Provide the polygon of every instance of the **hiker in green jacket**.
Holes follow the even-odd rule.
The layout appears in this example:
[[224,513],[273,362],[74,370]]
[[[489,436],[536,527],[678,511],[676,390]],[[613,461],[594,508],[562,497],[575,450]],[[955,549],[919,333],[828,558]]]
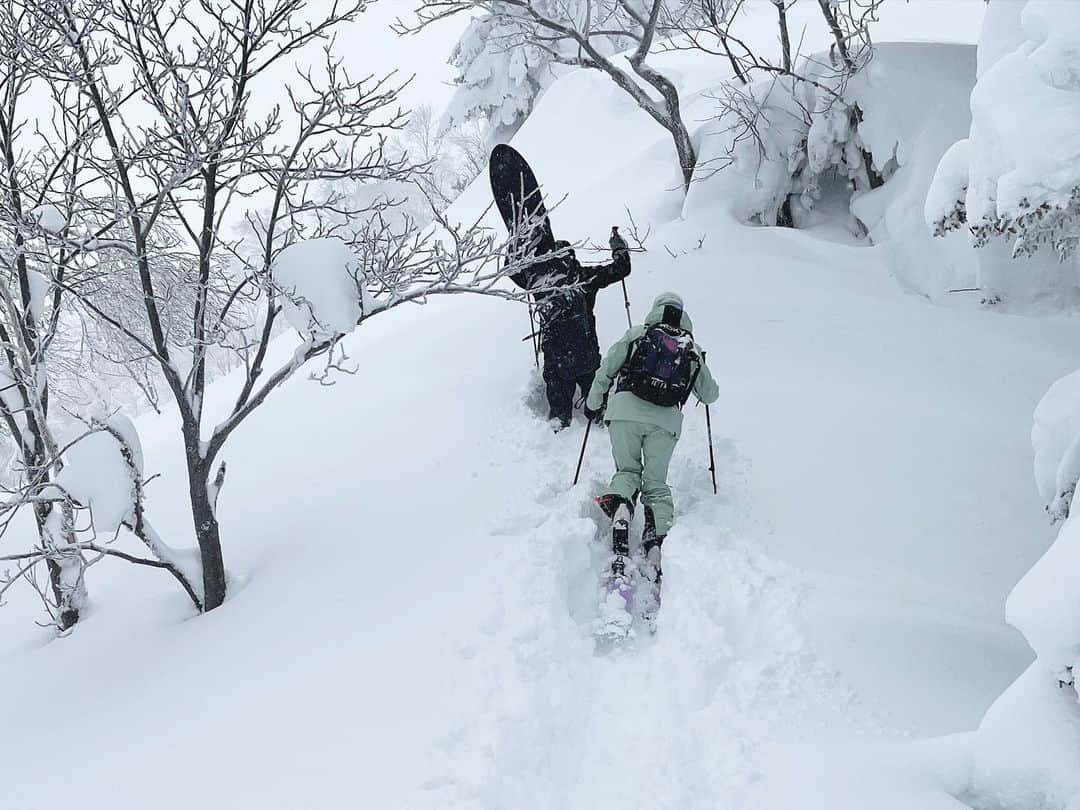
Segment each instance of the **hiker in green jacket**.
[[[606,353],[587,397],[586,416],[593,419],[603,410],[603,421],[608,425],[616,471],[607,492],[596,500],[612,522],[613,576],[622,576],[629,551],[629,527],[636,498],[639,491],[646,509],[642,551],[646,561],[642,571],[654,584],[659,597],[661,543],[672,526],[674,514],[671,491],[666,481],[669,464],[682,427],[682,408],[691,393],[708,405],[716,400],[720,391],[705,362],[705,352],[693,341],[692,323],[679,296],[671,292],[658,295],[643,325],[633,327]],[[608,398],[608,390],[615,381],[615,393]]]

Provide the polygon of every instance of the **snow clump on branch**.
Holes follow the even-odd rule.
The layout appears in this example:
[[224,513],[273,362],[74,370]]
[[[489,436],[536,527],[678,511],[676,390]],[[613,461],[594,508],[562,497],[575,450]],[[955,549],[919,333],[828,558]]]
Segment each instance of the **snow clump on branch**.
[[[91,510],[95,529],[97,534],[114,534],[125,522],[129,522],[136,504],[136,478],[141,479],[143,472],[143,453],[136,428],[128,418],[118,413],[95,417],[101,424],[95,424],[93,419],[88,433],[74,439],[64,453],[64,465],[55,481],[75,503]],[[129,453],[125,453],[125,447],[117,440],[116,435],[122,436]]]
[[335,236],[297,242],[282,250],[273,263],[272,274],[275,284],[284,293],[283,308],[286,319],[297,331],[316,340],[329,340],[352,331],[364,313],[370,311],[372,304],[359,259],[347,243]]

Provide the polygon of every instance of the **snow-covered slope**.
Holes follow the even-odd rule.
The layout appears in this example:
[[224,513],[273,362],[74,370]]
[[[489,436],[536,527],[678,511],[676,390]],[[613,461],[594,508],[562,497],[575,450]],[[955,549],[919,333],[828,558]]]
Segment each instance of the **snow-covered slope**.
[[[577,73],[555,84],[518,137],[551,196],[571,195],[553,217],[559,236],[602,240],[611,224],[627,225],[624,205],[653,230],[629,282],[635,317],[665,288],[683,294],[723,390],[713,414],[721,495],[710,492],[703,413],[691,412],[671,470],[679,520],[665,547],[665,603],[656,640],[598,658],[588,637],[594,586],[595,491],[611,469],[604,432],[593,433],[580,485],[570,486],[583,426],[553,436],[540,417],[525,311],[502,301],[456,298],[374,319],[347,341],[360,372],[327,389],[298,379],[252,418],[231,446],[219,512],[234,589],[225,607],[196,618],[169,578],[103,563],[91,570],[92,612],[68,639],[32,629],[33,603],[20,598],[0,612],[0,768],[7,808],[223,807],[564,808],[957,808],[968,783],[967,737],[908,744],[907,736],[969,730],[1031,655],[1002,619],[1004,595],[1050,540],[1028,472],[1030,413],[1049,383],[1077,366],[1080,324],[935,308],[896,289],[879,248],[841,246],[792,231],[744,228],[705,210],[680,214],[664,134],[598,77]],[[166,418],[141,419],[147,471],[164,473],[150,487],[156,524],[173,545],[188,537],[181,459]],[[624,318],[617,291],[607,291],[598,312],[603,342],[619,336]],[[481,183],[458,204],[461,216],[485,202]]]

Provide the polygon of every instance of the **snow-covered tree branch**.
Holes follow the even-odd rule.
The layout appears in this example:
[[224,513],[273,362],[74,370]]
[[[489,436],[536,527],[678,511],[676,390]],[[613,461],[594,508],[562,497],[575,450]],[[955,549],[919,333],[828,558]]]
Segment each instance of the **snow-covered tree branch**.
[[[477,222],[462,227],[439,214],[446,201],[432,200],[433,228],[399,212],[390,197],[353,195],[346,189],[365,184],[417,184],[423,189],[430,165],[386,144],[407,122],[393,77],[351,76],[333,52],[334,33],[359,19],[367,1],[334,2],[314,15],[302,0],[216,4],[187,0],[165,6],[152,0],[19,0],[19,15],[38,39],[18,38],[18,70],[54,89],[53,117],[70,135],[59,157],[78,166],[46,175],[67,180],[67,209],[40,206],[29,219],[13,200],[12,261],[19,287],[1,300],[16,338],[0,335],[11,369],[29,369],[12,375],[19,399],[0,410],[34,467],[34,480],[45,486],[66,462],[43,425],[48,395],[35,371],[39,348],[37,305],[24,235],[51,239],[60,255],[48,288],[96,338],[96,353],[117,365],[129,362],[135,382],[153,402],[160,384],[177,406],[198,555],[192,561],[165,546],[151,528],[143,506],[141,464],[134,464],[133,440],[95,421],[128,463],[127,506],[120,521],[180,583],[198,608],[211,611],[226,598],[226,575],[216,508],[226,470],[219,457],[229,437],[270,395],[315,357],[326,357],[332,373],[342,337],[375,314],[441,294],[470,292],[521,299],[502,279],[520,267],[500,261],[506,250]],[[74,492],[45,500],[24,491],[16,500],[33,504],[52,539],[61,529],[72,550],[62,561],[83,560],[89,545],[75,537],[74,518],[53,525],[45,519],[57,502],[70,512],[89,505]],[[208,370],[216,363],[242,368],[231,406],[225,412],[207,413]],[[281,365],[272,365],[271,343],[288,323],[303,341]],[[284,93],[287,103],[259,112],[252,102],[262,86]],[[56,601],[82,583],[82,563],[75,574],[55,573]],[[65,322],[49,314],[45,337],[63,333]],[[288,61],[303,50],[306,66],[290,72]],[[26,162],[8,153],[10,172]],[[69,268],[89,264],[90,271],[74,277]],[[12,174],[12,190],[28,184]]]
[[[435,22],[457,14],[480,14],[473,26],[484,29],[484,47],[469,60],[469,69],[484,55],[519,54],[543,53],[550,63],[599,70],[607,75],[672,136],[686,189],[691,182],[697,156],[682,114],[680,97],[675,83],[648,61],[656,49],[657,38],[663,34],[670,12],[666,0],[651,0],[645,3],[628,0],[422,0],[414,21],[398,21],[399,33],[414,33]],[[630,48],[624,60],[615,51]],[[510,120],[515,121],[523,110],[516,110]],[[466,37],[477,35],[471,28]]]

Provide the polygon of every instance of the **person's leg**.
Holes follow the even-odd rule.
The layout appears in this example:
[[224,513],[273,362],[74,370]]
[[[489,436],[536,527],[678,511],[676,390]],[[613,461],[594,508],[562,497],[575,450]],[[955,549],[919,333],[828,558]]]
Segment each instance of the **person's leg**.
[[635,495],[640,487],[641,473],[641,440],[643,432],[648,426],[635,422],[619,420],[609,423],[609,431],[616,471],[606,494],[597,499],[601,507],[612,520],[612,550],[615,555],[612,565],[612,574],[619,575],[624,574],[624,558],[629,555],[629,530],[633,512]]
[[668,534],[673,523],[674,511],[671,491],[666,481],[670,463],[677,439],[673,434],[658,427],[650,427],[642,439],[642,448],[643,460],[641,476],[642,501],[651,509],[655,526],[655,536],[662,537]]
[[609,435],[611,443],[612,454],[616,469],[606,493],[608,495],[615,495],[632,503],[636,492],[641,489],[642,471],[642,433],[650,427],[637,422],[622,420],[616,420],[609,423]]
[[543,374],[549,407],[549,419],[556,420],[564,427],[569,425],[571,421],[573,400],[575,385],[574,381],[568,381],[562,378],[552,364],[545,359]]

